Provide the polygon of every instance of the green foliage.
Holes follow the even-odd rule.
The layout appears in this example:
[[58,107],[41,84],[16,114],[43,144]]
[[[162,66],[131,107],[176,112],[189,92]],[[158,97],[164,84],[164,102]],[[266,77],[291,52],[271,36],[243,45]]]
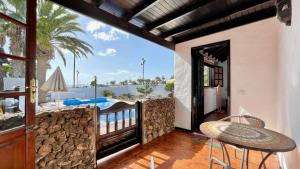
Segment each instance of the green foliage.
[[146,79],[144,80],[145,84],[150,84],[151,80],[152,79]]
[[90,82],[90,86],[94,86],[92,87],[96,86],[96,82],[97,81],[93,80]]
[[77,20],[79,16],[75,14],[71,13],[61,6],[57,7],[51,2],[43,0],[38,0],[38,11],[37,34],[37,39],[38,49],[42,51],[53,51],[49,53],[53,56],[48,56],[49,59],[52,59],[55,51],[59,54],[63,61],[66,66],[66,60],[62,49],[69,51],[77,58],[83,57],[87,57],[88,53],[92,53],[92,47],[86,42],[76,37],[76,32],[85,32],[81,28]]
[[133,85],[137,85],[139,83],[133,80],[130,80],[130,83]]
[[104,97],[110,97],[108,96],[115,97],[115,93],[113,91],[109,90],[105,90],[101,91],[101,92]]
[[136,88],[139,93],[147,95],[153,92],[153,88],[149,87],[144,87],[146,88]]
[[116,83],[116,81],[110,81],[110,83],[109,81],[110,85],[115,85]]
[[10,72],[14,70],[14,68],[10,65],[6,64],[2,64],[2,70],[6,72]]
[[134,98],[132,94],[128,93],[126,93],[122,95],[122,99],[128,100],[132,100]]
[[122,85],[128,85],[128,80],[126,80],[119,83]]
[[157,84],[161,83],[161,81],[162,81],[160,77],[156,76],[158,77],[155,77],[155,80]]
[[163,76],[162,75],[161,82],[163,84],[167,83],[166,82],[166,78]]
[[165,90],[171,92],[175,91],[174,90],[174,83],[167,83],[165,86]]
[[204,71],[203,75],[204,77],[204,86],[210,86],[209,77],[210,79],[209,75],[209,71],[211,69],[207,66],[204,66]]
[[143,79],[139,79],[141,78],[137,79],[137,83],[140,84],[144,83],[143,82]]

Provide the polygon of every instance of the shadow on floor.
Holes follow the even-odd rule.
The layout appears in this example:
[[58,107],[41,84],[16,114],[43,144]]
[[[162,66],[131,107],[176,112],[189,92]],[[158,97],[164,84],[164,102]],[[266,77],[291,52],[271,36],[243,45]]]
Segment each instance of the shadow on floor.
[[[139,169],[150,169],[150,157],[153,156],[155,163],[155,169],[170,169],[168,168],[177,169],[207,169],[209,162],[209,145],[204,142],[196,142],[194,139],[195,135],[189,132],[178,130],[174,130],[174,131],[161,137],[160,137],[145,145],[134,148],[115,157],[103,162],[98,165],[98,169]],[[250,154],[250,169],[258,168],[258,165],[260,161],[260,153],[252,151]],[[234,154],[233,150],[228,147],[231,158],[232,164],[234,168],[238,168],[240,164],[239,153],[238,154],[238,158],[234,159],[233,153]],[[267,168],[278,168],[277,164],[277,160],[274,156],[267,160]],[[221,158],[221,154],[219,148],[215,147],[213,151],[215,157]],[[214,168],[222,168],[219,166],[214,164]]]

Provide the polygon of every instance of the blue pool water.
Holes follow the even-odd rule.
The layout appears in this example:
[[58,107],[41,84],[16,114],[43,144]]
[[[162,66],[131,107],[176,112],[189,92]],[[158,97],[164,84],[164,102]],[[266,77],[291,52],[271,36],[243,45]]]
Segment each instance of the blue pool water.
[[[76,99],[64,100],[63,103],[64,105],[69,106],[74,106],[88,104],[92,104],[96,102],[96,105],[102,110],[106,109],[110,107],[115,103],[109,101],[105,98],[95,98],[97,99],[92,99],[80,100]],[[109,121],[110,122],[114,122],[115,120],[115,115],[116,114],[112,113],[108,115]],[[106,123],[106,115],[101,115],[100,118],[101,123],[104,124]],[[118,112],[117,115],[117,120],[122,120],[122,112]],[[125,113],[125,119],[129,119],[129,110],[126,110]],[[131,118],[134,118],[135,116],[135,110],[132,110],[131,114]]]
[[79,105],[88,104],[99,103],[108,102],[107,98],[98,98],[94,99],[87,99],[83,100],[75,99],[64,100],[63,103],[64,105],[68,106],[72,106]]
[[[97,103],[97,105],[101,110],[106,109],[110,107],[115,103],[112,102],[105,102],[101,103]],[[115,113],[110,113],[108,117],[110,122],[114,122],[115,120]],[[101,115],[100,117],[100,122],[101,120],[102,124],[105,124],[106,122],[106,115]],[[122,120],[122,112],[117,112],[117,120]],[[125,119],[129,119],[129,110],[126,110],[125,113]],[[135,116],[135,110],[130,110],[132,111],[131,114],[131,115],[132,120]]]

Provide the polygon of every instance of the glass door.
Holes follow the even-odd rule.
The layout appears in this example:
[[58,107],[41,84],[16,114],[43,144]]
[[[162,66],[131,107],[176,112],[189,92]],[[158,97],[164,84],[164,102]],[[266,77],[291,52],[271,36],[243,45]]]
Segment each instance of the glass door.
[[30,169],[35,167],[35,152],[34,131],[33,133],[35,114],[35,93],[36,89],[35,82],[36,35],[36,0],[1,0],[0,3],[0,160],[1,168],[12,169]]

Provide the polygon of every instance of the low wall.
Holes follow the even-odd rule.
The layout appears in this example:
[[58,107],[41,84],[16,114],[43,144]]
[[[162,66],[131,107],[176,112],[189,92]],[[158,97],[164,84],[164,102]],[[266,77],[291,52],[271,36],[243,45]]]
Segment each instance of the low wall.
[[85,108],[76,108],[52,112],[45,112],[41,113],[36,116],[36,125],[35,129],[36,143],[36,168],[79,168],[90,169],[94,168],[95,164],[95,124],[94,107],[89,107]]
[[149,99],[144,101],[143,104],[143,109],[142,113],[143,125],[142,123],[143,129],[143,144],[145,144],[151,141],[159,136],[161,136],[174,130],[175,114],[175,102],[174,98],[160,98],[156,99]]
[[[95,92],[95,91],[94,87],[90,87],[88,88],[68,88],[68,92],[51,92],[50,94],[49,101],[53,101],[59,99],[69,99],[74,98],[85,99],[94,98]],[[143,85],[126,85],[124,86],[113,86],[101,87],[97,87],[97,97],[103,97],[102,92],[104,90],[109,90],[114,92],[116,96],[121,96],[125,94],[129,93],[135,96],[143,95],[137,91],[136,88],[141,87],[143,87]],[[165,89],[165,85],[158,85],[153,87],[154,91],[147,96],[158,96],[167,97],[169,93]]]
[[[63,110],[47,112],[43,112],[36,115],[36,124],[35,128],[36,144],[36,168],[78,168],[91,169],[95,167],[95,156],[96,152],[95,143],[95,111],[94,107],[78,107],[74,108],[70,108]],[[159,98],[157,99],[148,99],[143,102],[142,122],[143,132],[143,144],[147,143],[158,137],[170,132],[174,129],[175,113],[175,103],[174,98]]]

